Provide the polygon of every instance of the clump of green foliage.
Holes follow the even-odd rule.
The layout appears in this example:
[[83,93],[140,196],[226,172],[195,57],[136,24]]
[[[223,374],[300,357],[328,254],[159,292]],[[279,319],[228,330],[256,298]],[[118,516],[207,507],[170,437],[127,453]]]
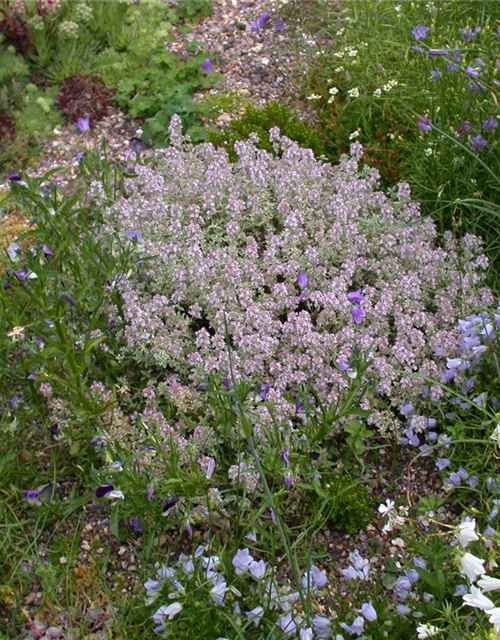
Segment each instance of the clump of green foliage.
[[259,142],[257,146],[272,153],[274,149],[273,145],[269,138],[269,130],[273,127],[278,127],[283,135],[295,141],[304,148],[311,148],[317,156],[323,155],[325,149],[321,135],[310,124],[303,121],[287,106],[274,101],[261,108],[257,108],[251,105],[247,106],[242,116],[231,121],[228,127],[222,130],[211,130],[208,134],[208,140],[217,146],[224,147],[229,154],[231,160],[235,161],[237,157],[234,147],[235,142],[248,139],[251,133],[257,133],[259,137]]
[[314,492],[314,502],[316,506],[314,510],[314,519],[318,522],[329,522],[335,527],[347,533],[355,533],[366,527],[372,515],[371,507],[373,503],[373,499],[366,485],[361,483],[356,479],[345,473],[326,474],[319,480],[315,480],[312,484]]
[[168,13],[168,18],[171,23],[176,25],[182,23],[191,22],[199,18],[210,16],[212,12],[212,0],[178,0],[173,7]]

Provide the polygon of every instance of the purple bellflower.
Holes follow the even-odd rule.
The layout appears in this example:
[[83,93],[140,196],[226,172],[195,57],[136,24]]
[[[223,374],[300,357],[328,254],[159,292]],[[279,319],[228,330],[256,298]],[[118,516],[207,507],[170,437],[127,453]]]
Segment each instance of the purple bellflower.
[[79,117],[75,123],[76,128],[81,132],[79,133],[84,133],[89,130],[90,126],[90,118],[88,117]]

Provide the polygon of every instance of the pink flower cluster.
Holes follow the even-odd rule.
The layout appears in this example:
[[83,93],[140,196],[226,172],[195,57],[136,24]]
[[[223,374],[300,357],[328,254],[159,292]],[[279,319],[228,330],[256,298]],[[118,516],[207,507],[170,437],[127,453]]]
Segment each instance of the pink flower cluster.
[[445,357],[455,352],[459,338],[456,327],[460,318],[474,307],[493,299],[483,284],[486,263],[479,240],[469,235],[459,244],[449,234],[441,241],[432,220],[421,216],[404,183],[390,197],[379,189],[377,171],[359,167],[362,145],[353,143],[350,157],[343,157],[338,167],[319,162],[311,153],[273,131],[273,140],[282,148],[279,157],[258,149],[251,141],[236,144],[239,160],[231,165],[226,153],[208,144],[192,147],[175,131],[178,144],[156,154],[154,166],[136,165],[136,177],[126,181],[126,195],[108,210],[108,232],[118,232],[127,243],[127,232],[139,231],[144,241],[135,248],[146,261],[120,284],[126,321],[122,333],[128,349],[138,363],[163,371],[166,377],[193,390],[214,372],[229,375],[228,332],[236,378],[255,380],[256,388],[269,382],[267,401],[275,402],[281,416],[294,413],[294,401],[299,385],[312,385],[323,399],[332,401],[346,384],[345,363],[350,364],[355,348],[370,352],[373,362],[367,374],[377,387],[368,404],[378,412],[410,401],[418,405],[425,382],[400,370],[439,379]]

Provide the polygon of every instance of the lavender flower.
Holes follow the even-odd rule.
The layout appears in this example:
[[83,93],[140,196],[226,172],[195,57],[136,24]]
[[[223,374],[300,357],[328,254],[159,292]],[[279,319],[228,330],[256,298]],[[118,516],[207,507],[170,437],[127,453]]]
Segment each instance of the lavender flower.
[[472,150],[477,152],[481,152],[488,144],[487,140],[485,140],[481,134],[479,134],[475,136],[470,138],[469,143]]
[[284,32],[287,28],[287,26],[283,17],[278,17],[278,18],[275,25],[275,30],[279,32]]
[[12,182],[20,182],[22,179],[21,174],[15,171],[13,171],[8,174],[8,179]]
[[297,278],[297,282],[298,286],[302,289],[304,289],[308,286],[309,282],[308,281],[308,277],[306,271],[302,271],[298,274]]
[[287,636],[290,636],[294,634],[296,630],[296,624],[292,617],[292,613],[290,612],[283,617],[279,619],[276,623]]
[[412,34],[416,40],[425,39],[426,39],[428,32],[430,29],[429,27],[419,24],[411,31]]
[[370,602],[364,603],[358,611],[364,618],[370,622],[376,621],[377,617],[377,613],[373,606],[371,600]]
[[462,136],[472,129],[470,122],[467,120],[463,120],[457,128],[457,131],[458,135]]
[[9,257],[9,259],[13,262],[17,262],[19,259],[19,254],[21,250],[21,249],[18,243],[13,242],[11,243],[10,243],[7,249],[7,253]]
[[17,279],[24,285],[26,284],[28,278],[27,274],[24,271],[20,270],[16,270],[18,271],[14,271],[14,274]]
[[361,616],[357,616],[351,625],[347,625],[346,623],[341,623],[341,627],[350,634],[358,636],[363,633],[364,627],[364,618]]
[[177,504],[179,502],[179,498],[175,497],[173,497],[165,502],[162,511],[163,515],[164,514]]
[[351,308],[351,315],[352,319],[355,324],[360,324],[366,316],[366,312],[362,309],[359,307],[355,306]]
[[210,58],[205,58],[202,68],[205,73],[214,73],[215,71],[212,62]]
[[142,237],[142,232],[138,230],[128,230],[126,234],[128,239],[135,243],[139,244],[143,244],[144,242],[143,235]]
[[147,492],[147,498],[148,502],[151,501],[155,490],[154,486],[149,486]]
[[498,119],[494,116],[493,115],[483,120],[482,125],[485,131],[491,131],[495,129],[498,125]]
[[239,575],[248,570],[252,562],[254,561],[252,556],[250,555],[249,550],[245,548],[246,549],[238,549],[237,553],[233,558],[232,563],[235,568],[236,574]]
[[49,257],[53,257],[55,255],[51,248],[47,245],[45,243],[42,247],[42,250],[45,256]]
[[84,157],[85,153],[85,151],[81,150],[77,152],[74,157],[77,161],[79,161]]
[[270,384],[266,382],[262,386],[260,390],[260,398],[262,401],[266,401],[268,395],[270,390]]
[[75,123],[76,128],[81,132],[79,133],[85,133],[90,127],[90,118],[88,117],[79,117]]
[[261,13],[257,19],[252,23],[251,30],[252,32],[259,33],[262,27],[269,21],[270,17],[270,16],[269,12],[265,11],[266,12]]
[[128,145],[130,150],[134,152],[138,155],[144,150],[144,146],[143,142],[140,138],[136,137],[132,137],[129,141]]
[[362,289],[358,289],[358,290],[354,292],[348,293],[347,297],[350,302],[353,303],[358,304],[364,301],[364,297],[362,294]]
[[424,117],[420,117],[419,121],[417,124],[418,128],[423,132],[427,132],[431,130],[432,128],[432,120],[428,118]]

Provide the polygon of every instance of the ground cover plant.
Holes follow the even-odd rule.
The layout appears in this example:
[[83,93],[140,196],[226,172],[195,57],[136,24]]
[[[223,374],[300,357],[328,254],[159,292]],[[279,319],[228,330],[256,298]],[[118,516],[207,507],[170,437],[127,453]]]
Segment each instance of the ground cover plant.
[[[195,144],[206,135],[177,114],[148,115],[149,104],[162,101],[163,86],[144,71],[150,91],[130,100],[146,119],[145,139],[132,138],[120,163],[110,161],[107,142],[96,144],[89,121],[108,109],[108,85],[86,71],[65,81],[59,103],[82,131],[78,176],[68,196],[53,168],[38,178],[20,170],[9,173],[9,190],[0,195],[1,208],[20,214],[3,234],[0,282],[0,637],[28,640],[55,638],[164,638],[222,640],[408,639],[494,640],[500,633],[499,519],[500,515],[499,301],[483,238],[427,215],[412,193],[412,182],[393,182],[374,165],[373,148],[353,138],[334,164],[324,160],[332,139],[320,140],[279,105],[249,110],[214,144]],[[108,47],[95,60],[112,75],[117,94],[125,101],[130,77],[140,77],[147,31],[119,58]],[[7,95],[25,90],[26,53],[33,44],[17,17],[3,28],[19,50],[5,49],[13,69]],[[289,28],[280,14],[255,14],[251,29]],[[209,4],[179,1],[168,7],[181,22]],[[79,87],[96,112],[80,114],[72,99]],[[126,40],[128,7],[119,4],[115,18]],[[437,134],[435,113],[424,116],[422,134]],[[157,50],[165,74],[174,73],[169,51]],[[429,35],[423,23],[416,29],[418,48]],[[203,59],[202,73],[212,75],[213,62]],[[498,201],[492,188],[484,205],[494,207]],[[152,128],[165,148],[153,150]]]
[[[4,479],[3,503],[7,535],[2,544],[7,628],[13,631],[25,622],[21,601],[39,583],[46,595],[33,624],[40,634],[51,624],[87,628],[105,624],[131,637],[147,637],[151,632],[188,638],[194,630],[201,637],[359,637],[408,637],[408,633],[475,633],[496,615],[492,598],[483,614],[464,617],[463,604],[483,603],[472,568],[487,560],[493,571],[495,533],[490,525],[480,539],[475,526],[496,519],[496,401],[487,384],[495,359],[497,314],[489,310],[495,299],[483,283],[486,264],[477,238],[447,239],[447,249],[437,247],[434,223],[420,215],[404,184],[390,198],[378,189],[376,171],[358,166],[363,151],[357,142],[337,168],[319,163],[312,154],[273,130],[270,135],[281,152],[271,154],[247,142],[236,143],[237,163],[231,163],[225,151],[186,142],[175,117],[169,131],[173,146],[145,160],[134,146],[125,166],[111,168],[96,148],[82,156],[82,190],[72,200],[61,197],[48,175],[39,180],[13,174],[11,196],[34,218],[31,230],[9,245],[2,294],[2,371],[9,384],[3,391]],[[81,613],[81,595],[61,590],[60,575],[80,575],[72,528],[60,530],[60,552],[44,530],[98,513],[118,545],[138,541],[144,597],[139,585],[124,597],[105,590],[105,612],[91,605],[95,620]],[[438,494],[409,504],[383,472],[413,450],[442,472],[448,503],[460,513],[465,495],[474,495],[474,521],[464,521],[456,531],[460,545],[482,540],[475,553],[448,546],[456,526]],[[375,516],[384,535],[404,535],[406,543],[386,556],[380,567],[353,548],[349,560],[332,566],[322,535],[329,530],[361,532]],[[99,584],[113,563],[110,555],[89,566]],[[38,541],[36,554],[19,544],[33,526]],[[384,276],[396,260],[401,277],[396,287]],[[376,489],[370,468],[381,455],[384,460]],[[55,616],[55,603],[62,595],[69,600],[64,615]],[[310,365],[304,343],[320,348]],[[326,239],[307,249],[309,232]],[[335,283],[335,297],[327,301],[327,278]],[[420,271],[413,273],[416,247],[420,246]],[[410,316],[406,280],[416,307]],[[103,546],[101,531],[90,550]],[[360,613],[353,616],[346,593]],[[459,571],[473,582],[469,591]]]
[[325,2],[291,3],[300,17],[299,26],[307,19],[314,29],[316,38],[309,39],[312,66],[308,70],[307,96],[317,106],[321,123],[327,133],[327,148],[333,157],[346,150],[353,139],[359,139],[365,146],[367,157],[377,166],[388,184],[400,179],[411,181],[414,195],[422,204],[424,212],[435,217],[442,230],[448,228],[480,234],[486,239],[489,256],[496,261],[498,253],[498,181],[498,131],[499,113],[498,86],[500,81],[498,65],[498,2],[431,3],[378,1],[374,2],[345,2],[343,12]]

